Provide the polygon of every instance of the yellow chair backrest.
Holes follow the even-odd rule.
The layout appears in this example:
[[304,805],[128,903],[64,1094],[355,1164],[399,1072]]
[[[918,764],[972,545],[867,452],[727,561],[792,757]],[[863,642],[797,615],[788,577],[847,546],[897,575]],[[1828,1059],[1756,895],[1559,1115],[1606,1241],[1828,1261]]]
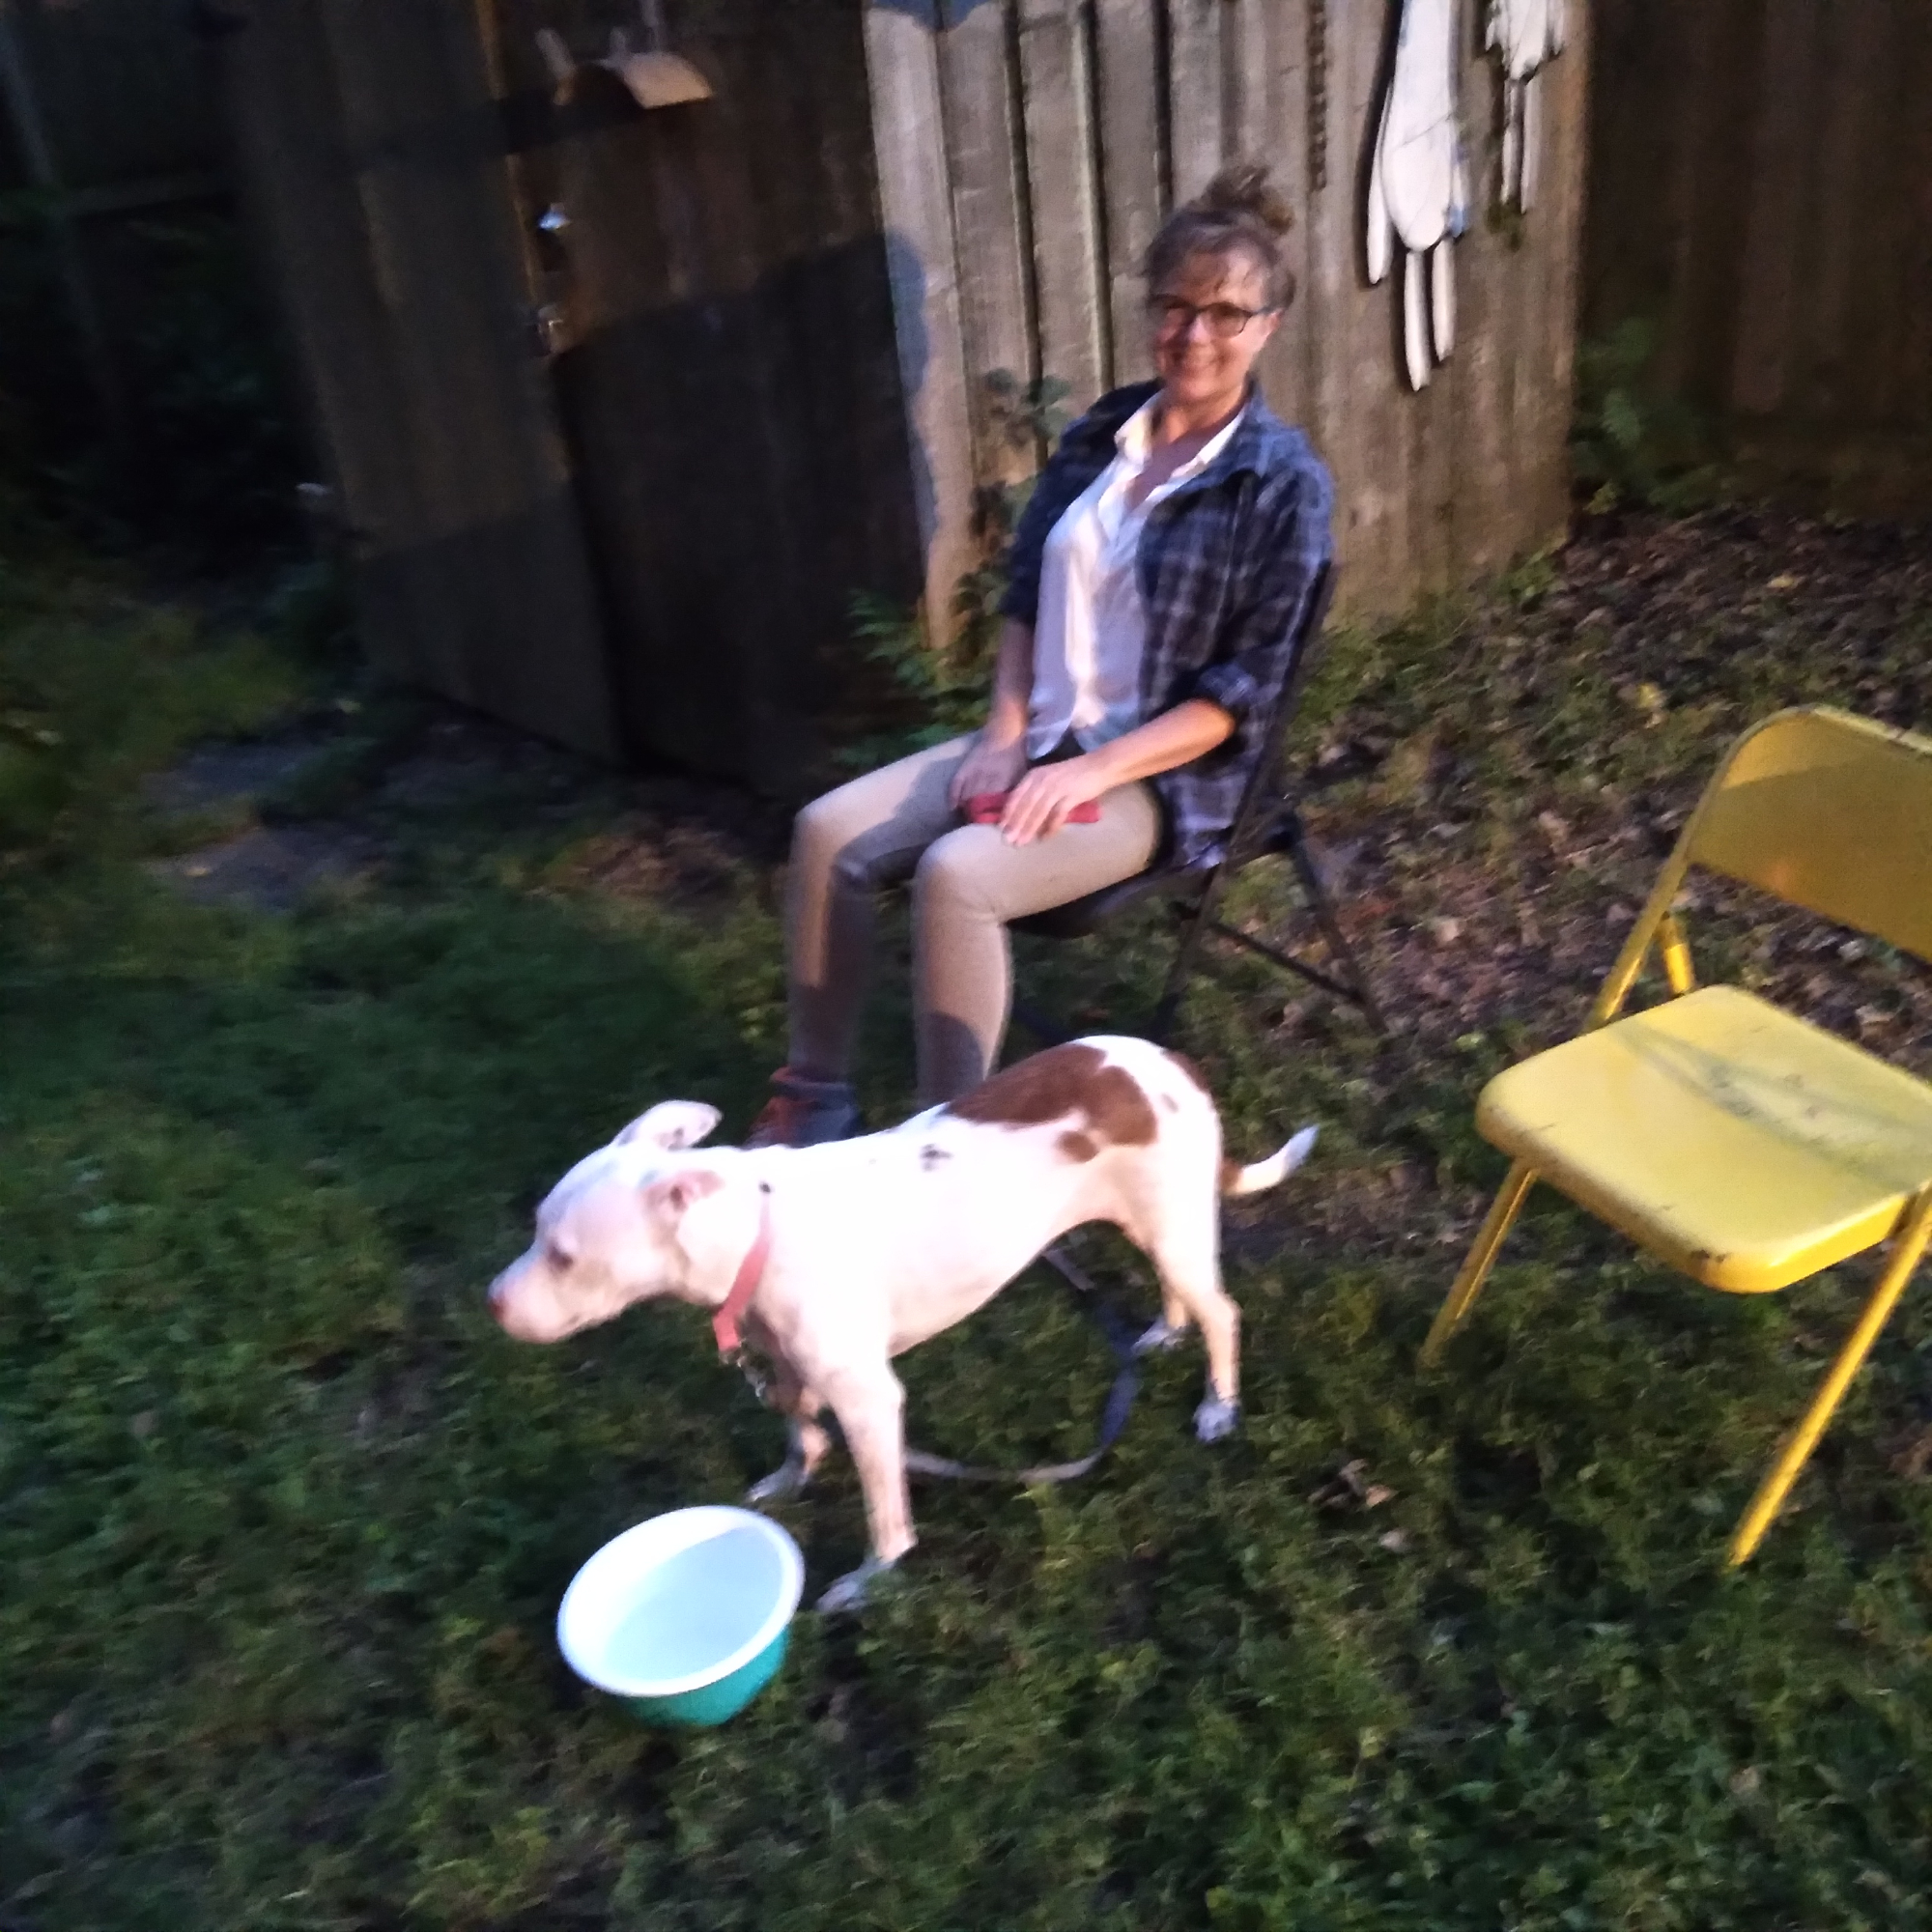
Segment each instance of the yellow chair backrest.
[[1779,712],[1739,740],[1688,825],[1679,856],[1932,961],[1932,739],[1889,728],[1828,707]]

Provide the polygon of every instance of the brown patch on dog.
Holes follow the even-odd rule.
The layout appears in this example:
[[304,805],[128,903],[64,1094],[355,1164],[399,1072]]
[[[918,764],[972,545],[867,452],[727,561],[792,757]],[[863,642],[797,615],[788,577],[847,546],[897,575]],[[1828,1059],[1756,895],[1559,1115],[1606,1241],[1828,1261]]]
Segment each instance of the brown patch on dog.
[[1043,1124],[1082,1111],[1089,1130],[1103,1145],[1148,1145],[1157,1136],[1157,1121],[1142,1088],[1124,1068],[1109,1065],[1100,1049],[1078,1042],[1050,1048],[994,1075],[968,1094],[948,1104],[947,1111],[957,1118],[981,1124],[1023,1126]]
[[1220,1193],[1224,1196],[1232,1195],[1239,1180],[1242,1171],[1242,1164],[1225,1156],[1220,1165]]
[[1059,1151],[1069,1159],[1076,1162],[1085,1162],[1094,1158],[1099,1151],[1098,1144],[1087,1133],[1080,1131],[1068,1131],[1060,1135],[1056,1144]]

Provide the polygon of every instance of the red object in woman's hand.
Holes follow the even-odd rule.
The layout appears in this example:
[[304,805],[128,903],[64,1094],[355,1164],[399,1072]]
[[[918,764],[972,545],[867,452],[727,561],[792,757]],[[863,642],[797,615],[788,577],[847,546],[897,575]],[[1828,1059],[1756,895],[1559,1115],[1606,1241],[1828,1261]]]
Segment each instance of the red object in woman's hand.
[[[1011,792],[976,793],[965,802],[964,812],[970,823],[980,825],[998,825]],[[1066,812],[1065,822],[1089,824],[1099,823],[1100,812],[1098,801],[1088,801],[1074,806]]]

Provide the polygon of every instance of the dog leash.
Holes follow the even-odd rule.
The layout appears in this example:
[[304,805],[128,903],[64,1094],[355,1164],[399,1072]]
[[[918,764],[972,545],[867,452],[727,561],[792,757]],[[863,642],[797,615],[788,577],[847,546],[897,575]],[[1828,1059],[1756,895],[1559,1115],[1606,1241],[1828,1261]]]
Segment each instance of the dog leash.
[[1122,1434],[1141,1382],[1135,1347],[1139,1332],[1061,1247],[1045,1250],[1040,1259],[1060,1274],[1080,1305],[1090,1313],[1101,1330],[1117,1362],[1116,1376],[1103,1405],[1095,1447],[1086,1456],[1069,1462],[1014,1468],[973,1465],[908,1447],[903,1458],[909,1472],[954,1481],[1031,1484],[1063,1482],[1082,1478],[1099,1463]]
[[[1116,1360],[1116,1375],[1103,1405],[1095,1446],[1087,1456],[1065,1463],[1008,1468],[970,1464],[907,1446],[904,1464],[911,1473],[953,1481],[1031,1484],[1065,1482],[1085,1476],[1102,1460],[1122,1434],[1141,1382],[1136,1346],[1139,1332],[1124,1314],[1109,1301],[1062,1247],[1045,1250],[1040,1259],[1055,1269],[1100,1328]],[[741,1322],[763,1274],[773,1240],[768,1186],[761,1186],[759,1228],[752,1247],[741,1264],[724,1302],[713,1314],[714,1335],[722,1361],[743,1372],[761,1403],[770,1385],[743,1346]]]

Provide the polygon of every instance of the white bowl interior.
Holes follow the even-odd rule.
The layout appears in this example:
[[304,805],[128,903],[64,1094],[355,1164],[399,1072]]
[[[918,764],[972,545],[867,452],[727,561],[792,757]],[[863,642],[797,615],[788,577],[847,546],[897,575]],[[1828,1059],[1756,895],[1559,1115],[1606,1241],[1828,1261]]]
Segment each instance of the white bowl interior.
[[761,1652],[791,1619],[803,1586],[803,1562],[796,1546],[781,1526],[755,1513],[721,1506],[703,1506],[670,1513],[635,1526],[599,1549],[574,1577],[558,1612],[558,1640],[567,1660],[580,1676],[607,1690],[630,1696],[667,1696],[718,1681]]

